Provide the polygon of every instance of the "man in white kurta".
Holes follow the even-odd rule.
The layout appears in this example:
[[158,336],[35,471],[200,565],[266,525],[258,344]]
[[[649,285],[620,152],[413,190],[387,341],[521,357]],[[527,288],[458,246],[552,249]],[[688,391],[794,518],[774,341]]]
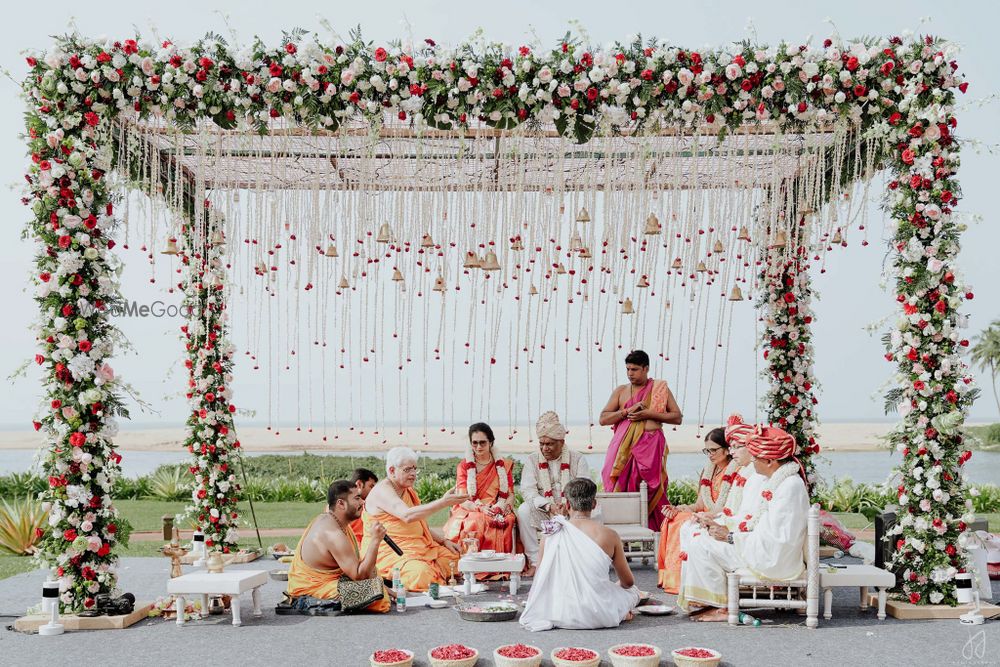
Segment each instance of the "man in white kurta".
[[[521,625],[532,632],[553,628],[588,629],[617,627],[622,621],[630,619],[640,596],[617,533],[592,519],[591,512],[596,504],[596,484],[589,479],[578,478],[567,484],[565,489],[569,508],[569,518],[557,516],[546,523],[547,530],[542,547],[542,557],[520,620]],[[613,567],[620,581],[610,581],[608,572]]]
[[803,546],[806,535],[809,502],[799,463],[792,456],[795,450],[794,438],[782,430],[770,427],[758,427],[757,433],[748,443],[748,448],[754,459],[754,466],[764,479],[756,498],[744,496],[740,514],[732,518],[737,524],[732,530],[726,524],[717,524],[689,540],[686,546],[686,559],[682,563],[678,605],[689,613],[695,607],[715,608],[708,613],[698,616],[698,620],[725,620],[727,600],[727,573],[742,568],[748,569],[760,578],[785,581],[797,578],[804,572]]
[[567,448],[565,442],[566,431],[555,412],[549,411],[540,416],[535,427],[539,445],[539,452],[530,454],[522,469],[520,487],[523,501],[517,510],[517,517],[519,534],[527,561],[525,576],[533,576],[538,564],[539,546],[539,533],[543,522],[566,512],[563,488],[570,480],[577,478],[590,478],[590,469],[583,455]]

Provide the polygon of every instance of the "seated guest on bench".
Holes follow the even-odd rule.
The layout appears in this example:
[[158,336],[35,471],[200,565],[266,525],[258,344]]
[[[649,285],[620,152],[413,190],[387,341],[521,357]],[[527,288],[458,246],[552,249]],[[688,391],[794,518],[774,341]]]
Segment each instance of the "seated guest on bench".
[[[363,515],[364,527],[363,550],[377,545],[378,552],[377,565],[379,574],[384,578],[391,578],[393,568],[399,567],[402,585],[409,591],[426,591],[432,582],[445,584],[453,570],[457,570],[460,550],[456,544],[446,539],[441,531],[428,526],[426,519],[438,511],[467,501],[469,496],[452,487],[438,500],[423,505],[413,488],[418,472],[416,452],[406,447],[395,447],[387,453],[386,462],[387,478],[377,483],[369,495]],[[385,526],[385,531],[403,551],[403,555],[398,555],[372,529],[380,523]]]
[[[306,596],[323,600],[339,600],[338,588],[339,580],[343,577],[358,581],[376,577],[377,544],[381,543],[386,528],[374,521],[368,529],[377,541],[361,552],[354,534],[349,527],[349,523],[361,515],[365,502],[358,487],[347,480],[337,480],[329,486],[327,510],[312,520],[300,540],[288,572],[287,595],[293,600]],[[383,598],[368,605],[367,611],[382,613],[390,610],[390,599],[383,585]]]
[[765,477],[756,501],[749,505],[752,509],[740,519],[735,529],[731,531],[726,525],[710,523],[707,530],[686,542],[687,559],[682,561],[678,605],[696,620],[723,621],[727,619],[727,573],[746,568],[759,578],[781,581],[796,579],[804,570],[803,547],[806,536],[809,502],[801,466],[794,456],[796,445],[794,437],[779,428],[758,426],[747,438],[747,447],[753,458],[756,471]]
[[[530,631],[548,630],[556,627],[568,629],[591,629],[616,627],[633,617],[633,610],[638,604],[640,595],[625,556],[621,540],[616,532],[593,520],[590,515],[596,505],[596,484],[588,478],[577,478],[566,484],[564,491],[569,510],[569,518],[558,515],[546,523],[541,549],[540,562],[519,623]],[[608,571],[613,566],[619,582],[609,581]]]
[[[515,518],[512,506],[513,494],[512,461],[498,458],[492,429],[486,423],[477,423],[469,427],[469,446],[466,451],[466,458],[458,464],[456,482],[457,491],[468,494],[470,499],[452,508],[448,519],[443,528],[445,537],[459,544],[467,537],[476,536],[481,550],[489,549],[502,553],[514,552],[513,533]],[[492,575],[484,573],[479,578],[499,578],[507,575]]]
[[[358,487],[362,498],[366,500],[371,490],[378,481],[378,476],[370,470],[363,468],[358,468],[354,470],[350,481]],[[351,528],[360,544],[363,538],[363,522],[360,514],[358,518],[351,522]]]

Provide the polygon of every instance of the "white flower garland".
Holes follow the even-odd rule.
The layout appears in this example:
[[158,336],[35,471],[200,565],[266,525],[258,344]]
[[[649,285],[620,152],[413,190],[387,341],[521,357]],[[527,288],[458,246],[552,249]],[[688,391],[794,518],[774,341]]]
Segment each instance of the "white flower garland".
[[[726,500],[731,489],[735,474],[739,467],[738,463],[733,459],[727,465],[723,472],[723,482],[721,486],[717,500],[712,501],[711,494],[711,481],[714,468],[713,464],[708,464],[704,467],[700,478],[698,495],[707,511],[714,512],[718,512],[725,506]],[[709,484],[703,484],[704,480],[708,480]]]
[[739,509],[742,503],[742,499],[744,494],[745,486],[749,478],[742,475],[741,471],[747,468],[753,468],[752,463],[738,469],[734,474],[733,483],[727,500],[731,500],[730,506],[735,509],[730,509],[730,507],[723,506],[722,513],[728,517],[732,517],[735,511]]
[[[553,498],[553,488],[549,468],[552,463],[542,458],[538,464],[539,473],[537,478],[543,497]],[[563,451],[559,459],[560,471],[559,475],[560,495],[560,499],[564,499],[564,489],[571,479],[570,474],[570,467],[571,455],[570,450],[564,447]]]
[[774,492],[785,480],[799,474],[801,468],[794,460],[784,464],[775,472],[764,486],[756,509],[754,513],[745,517],[738,527],[740,532],[751,532],[767,512]]
[[[505,501],[509,502],[509,486],[506,472],[506,468],[502,459],[496,458],[493,463],[496,469],[498,477],[500,491],[498,503]],[[465,463],[467,473],[466,486],[468,493],[470,497],[475,497],[478,492],[476,463],[474,459],[467,456]]]

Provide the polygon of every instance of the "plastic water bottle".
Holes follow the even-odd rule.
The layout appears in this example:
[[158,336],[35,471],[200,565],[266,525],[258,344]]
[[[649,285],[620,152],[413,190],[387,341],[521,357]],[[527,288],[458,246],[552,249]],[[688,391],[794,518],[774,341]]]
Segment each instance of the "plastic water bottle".
[[397,590],[401,588],[401,576],[399,567],[393,567],[392,570],[392,585],[394,590]]
[[739,620],[740,624],[756,627],[760,627],[761,623],[760,620],[746,613],[740,612],[739,615]]
[[396,588],[396,608],[397,612],[406,612],[406,588],[401,585]]

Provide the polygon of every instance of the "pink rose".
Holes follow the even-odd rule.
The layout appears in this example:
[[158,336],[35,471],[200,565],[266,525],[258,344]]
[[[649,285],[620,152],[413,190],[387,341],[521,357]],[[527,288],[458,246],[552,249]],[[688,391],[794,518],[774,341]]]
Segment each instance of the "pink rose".
[[355,74],[353,70],[349,69],[346,69],[342,71],[340,79],[343,86],[347,86],[351,84],[355,78]]
[[272,77],[268,82],[266,86],[267,91],[273,94],[279,92],[282,88],[282,82],[280,78],[276,77]]

